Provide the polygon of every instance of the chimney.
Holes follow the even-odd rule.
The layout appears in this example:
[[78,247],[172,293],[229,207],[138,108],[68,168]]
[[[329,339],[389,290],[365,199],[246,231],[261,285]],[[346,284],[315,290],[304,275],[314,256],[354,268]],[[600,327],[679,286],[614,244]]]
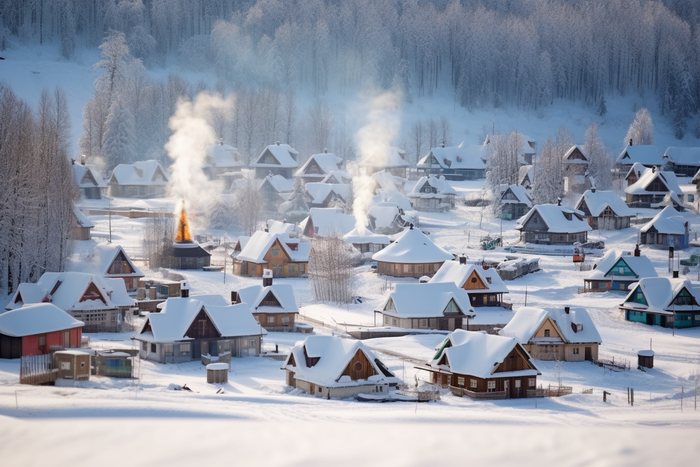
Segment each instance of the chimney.
[[561,206],[561,201],[562,201],[561,197],[558,197],[557,200],[557,205],[560,206]]
[[414,226],[413,225],[411,222],[409,225],[410,230],[412,230]]
[[83,165],[84,167],[86,160],[86,156],[87,155],[83,154],[81,156],[81,165]]
[[181,298],[188,298],[189,296],[189,285],[187,281],[181,281]]
[[280,142],[278,141],[276,141],[276,145],[279,146],[280,146]]
[[273,271],[269,269],[263,269],[263,276],[262,274],[263,281],[263,285],[264,287],[271,286],[273,283]]
[[443,140],[441,144],[441,148],[445,148],[445,141]]
[[459,264],[466,264],[466,256],[462,255],[459,258]]
[[631,137],[629,141],[629,146],[632,146],[633,144],[633,140]]
[[564,309],[565,313],[568,314],[570,313],[570,308],[569,306],[565,306]]
[[596,192],[596,188],[595,187],[591,187],[591,192],[594,193]]
[[324,148],[324,154],[327,154],[328,153],[327,148]]
[[236,304],[239,302],[239,298],[238,293],[237,291],[231,291],[231,305]]

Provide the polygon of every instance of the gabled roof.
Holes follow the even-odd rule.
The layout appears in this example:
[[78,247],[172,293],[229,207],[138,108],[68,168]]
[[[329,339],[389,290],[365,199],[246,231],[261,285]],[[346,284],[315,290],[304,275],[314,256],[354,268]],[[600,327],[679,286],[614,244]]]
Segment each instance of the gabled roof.
[[613,249],[606,252],[601,259],[596,262],[594,268],[588,276],[587,280],[601,280],[616,277],[621,278],[613,268],[622,260],[635,275],[629,278],[657,277],[658,275],[651,261],[645,255],[634,256],[629,252],[623,252]]
[[[375,382],[380,383],[399,383],[398,379],[382,364],[377,363],[378,359],[373,352],[360,341],[356,340],[344,339],[334,336],[311,335],[301,342],[297,342],[290,351],[290,355],[282,368],[293,371],[296,379],[313,383],[326,387],[344,387]],[[352,381],[349,377],[342,375],[350,362],[358,352],[362,352],[371,364],[375,374],[367,380]],[[311,367],[307,366],[307,357],[317,361]],[[292,358],[295,364],[291,365]]]
[[311,208],[309,215],[300,225],[304,229],[309,221],[312,221],[315,231],[315,235],[322,236],[327,236],[334,232],[343,235],[349,232],[355,227],[356,221],[355,217],[351,215],[343,213],[341,209],[337,208]]
[[647,166],[659,166],[663,165],[662,157],[657,147],[653,145],[634,145],[630,146],[628,145],[620,154],[617,158],[616,163],[624,165],[629,165],[637,162]]
[[456,260],[444,262],[440,268],[430,280],[429,283],[439,283],[448,282],[456,284],[459,287],[463,287],[465,283],[472,274],[476,274],[487,289],[480,291],[475,289],[474,292],[481,293],[491,292],[494,293],[508,293],[509,291],[507,287],[495,268],[490,268],[486,270],[475,262],[468,262],[465,264],[461,264]]
[[293,182],[287,179],[281,175],[267,175],[261,184],[260,188],[267,183],[278,193],[287,193],[293,191]]
[[700,147],[668,147],[662,157],[663,160],[667,160],[676,165],[700,166]]
[[267,221],[267,229],[269,233],[278,234],[286,234],[291,237],[296,235],[300,229],[297,225],[271,219]]
[[601,215],[604,210],[608,207],[619,217],[631,217],[635,214],[616,193],[612,191],[586,190],[581,196],[575,205],[577,209],[582,210],[583,203],[585,203],[592,217],[597,217]]
[[432,168],[436,162],[442,169],[485,169],[488,156],[488,149],[486,145],[469,145],[462,142],[458,146],[450,147],[440,147],[432,148],[429,153],[420,160],[417,164],[417,168]]
[[343,170],[332,170],[325,175],[321,181],[323,183],[329,183],[344,184],[352,182],[352,176],[347,172]]
[[[681,204],[678,197],[682,195],[682,191],[673,172],[661,171],[650,168],[649,167],[635,183],[625,188],[625,193],[634,195],[653,194],[665,194],[670,192],[672,198],[677,204]],[[669,190],[662,191],[652,191],[648,190],[649,185],[657,179]]]
[[84,214],[80,210],[74,203],[71,208],[78,226],[85,228],[94,228],[95,226],[93,222],[89,220],[89,218]]
[[169,298],[165,301],[159,313],[150,313],[141,329],[134,338],[151,342],[172,342],[192,339],[186,333],[193,321],[202,309],[209,316],[210,320],[222,337],[255,336],[266,334],[252,316],[249,306],[245,303],[229,305],[221,295],[205,295],[183,298],[179,297]]
[[409,163],[405,159],[406,152],[401,148],[390,146],[379,146],[372,154],[367,165],[377,168],[399,168],[408,167]]
[[[331,153],[321,153],[310,156],[308,160],[294,173],[294,177],[313,176],[321,178],[333,171],[339,171],[342,163],[343,159]],[[312,164],[317,164],[322,173],[320,174],[308,174],[307,171]]]
[[29,304],[19,308],[0,314],[0,334],[12,337],[21,337],[78,328],[85,326],[82,321],[77,320],[63,310],[50,303],[37,303],[35,304]]
[[381,189],[386,190],[392,190],[398,192],[400,188],[402,188],[405,182],[404,178],[396,176],[384,170],[371,174],[373,179]]
[[687,232],[687,228],[688,222],[679,212],[675,210],[673,206],[666,206],[663,210],[658,213],[652,220],[643,226],[640,230],[642,233],[649,231],[653,226],[660,234],[685,235]]
[[[591,231],[592,229],[583,216],[585,215],[580,211],[567,206],[561,206],[554,204],[535,205],[527,214],[518,220],[515,229],[520,230],[523,228],[536,211],[540,216],[548,227],[548,232],[555,233],[571,233],[587,231]],[[565,216],[570,215],[571,221]]]
[[383,305],[375,311],[379,311],[402,318],[429,318],[445,316],[444,310],[452,300],[464,316],[474,315],[474,311],[470,304],[467,292],[459,287],[453,282],[436,283],[430,282],[428,283],[397,283],[393,292],[389,296]]
[[344,200],[348,200],[349,194],[352,186],[348,184],[336,184],[326,183],[308,182],[305,186],[307,192],[312,199],[311,202],[315,204],[320,204],[327,200],[329,196],[338,196]]
[[636,162],[630,167],[630,168],[625,176],[625,180],[628,180],[633,174],[638,180],[642,175],[648,168],[643,165],[643,164]]
[[[541,374],[531,359],[529,354],[514,338],[458,329],[452,332],[440,346],[441,351],[436,354],[434,359],[427,363],[433,367],[439,367],[439,362],[443,355],[446,354],[449,370],[453,373],[473,376],[486,379],[496,376],[507,377],[511,373],[515,375],[530,376]],[[516,346],[526,358],[529,368],[524,370],[496,374],[494,373]]]
[[[252,311],[260,313],[270,312],[275,313],[283,312],[290,313],[298,313],[298,309],[296,303],[292,286],[289,284],[281,284],[277,283],[270,286],[255,285],[243,288],[238,291],[240,302],[244,302],[248,304]],[[269,294],[272,294],[280,304],[280,307],[268,306],[262,306],[261,303]]]
[[241,156],[237,149],[229,145],[221,143],[208,146],[206,149],[205,167],[226,168],[233,168],[242,167],[244,164]]
[[108,181],[108,184],[128,185],[159,186],[166,186],[169,182],[169,177],[158,161],[152,160],[136,162],[133,164],[120,164],[114,168],[111,176]]
[[72,164],[72,169],[73,177],[79,188],[91,188],[95,187],[102,188],[106,188],[107,186],[106,182],[93,165]]
[[[106,276],[131,277],[144,277],[145,275],[133,262],[120,245],[113,243],[101,243],[96,245],[87,260],[74,263],[70,265],[71,270],[81,272],[94,273]],[[121,254],[133,271],[132,273],[126,273],[108,274],[110,268],[120,254]]]
[[[374,204],[367,210],[367,215],[375,229],[382,228],[393,228],[397,219],[402,214],[400,206],[395,203],[381,202],[380,203]],[[402,222],[400,218],[398,222]]]
[[[298,166],[298,164],[295,158],[298,154],[298,152],[288,144],[277,144],[267,146],[250,166],[252,168],[265,168],[267,167],[271,168],[275,167],[282,168],[294,168]],[[265,163],[261,162],[263,157],[268,150],[276,160],[278,163]]]
[[[565,163],[584,164],[588,164],[589,160],[583,149],[583,146],[579,145],[573,145],[563,156],[563,160]],[[582,160],[579,155],[584,158]]]
[[310,243],[298,243],[298,250],[293,250],[288,247],[286,243],[290,238],[285,234],[277,234],[261,231],[256,231],[243,248],[236,258],[239,260],[260,264],[265,263],[264,257],[276,241],[278,241],[285,254],[294,262],[303,262],[308,261],[308,256],[310,247]]
[[[625,308],[629,308],[670,315],[675,311],[690,311],[699,310],[700,307],[693,305],[675,305],[672,303],[680,292],[685,289],[692,295],[696,302],[700,304],[700,284],[686,279],[671,279],[664,277],[649,277],[647,278],[642,278],[632,289],[621,306]],[[648,305],[630,301],[636,294],[637,290],[641,290]]]
[[378,234],[373,233],[370,229],[366,227],[362,229],[355,228],[343,236],[343,238],[346,242],[354,244],[378,244],[387,245],[391,243],[391,241],[388,235]]
[[[501,185],[502,190],[501,195],[501,203],[521,203],[527,205],[528,207],[532,207],[532,199],[528,191],[524,186],[520,185],[514,185],[504,186],[506,185]],[[517,201],[514,200],[504,199],[504,197],[508,192],[512,193],[517,199]]]
[[518,168],[518,185],[523,185],[527,180],[528,184],[527,186],[532,185],[534,178],[534,165],[524,165]]
[[442,248],[436,245],[424,234],[419,229],[415,229],[411,227],[403,232],[395,242],[373,255],[372,259],[378,261],[407,264],[422,263],[431,263],[451,260],[454,256]]
[[442,196],[449,195],[455,195],[456,193],[453,187],[445,180],[444,176],[437,177],[433,176],[422,176],[414,186],[409,196],[418,196],[431,195],[420,191],[426,184],[433,188],[437,191],[436,195]]
[[548,317],[552,320],[565,343],[601,343],[602,339],[587,311],[579,307],[570,307],[568,314],[564,308],[559,308],[546,310],[533,307],[521,307],[506,326],[498,333],[502,336],[515,338],[520,344],[526,344],[530,342]]

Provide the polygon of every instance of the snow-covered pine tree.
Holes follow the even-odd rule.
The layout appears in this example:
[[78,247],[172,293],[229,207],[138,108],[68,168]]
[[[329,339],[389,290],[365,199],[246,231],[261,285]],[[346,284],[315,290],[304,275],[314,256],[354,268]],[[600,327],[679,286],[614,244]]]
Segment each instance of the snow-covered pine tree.
[[136,161],[135,132],[134,117],[130,110],[123,104],[120,99],[114,100],[108,117],[105,123],[105,129],[103,143],[103,152],[108,169],[112,169],[118,165],[125,163],[127,164]]
[[631,140],[634,145],[654,145],[654,129],[650,112],[646,108],[642,108],[637,111],[634,121],[631,123],[625,138],[623,144],[627,145]]

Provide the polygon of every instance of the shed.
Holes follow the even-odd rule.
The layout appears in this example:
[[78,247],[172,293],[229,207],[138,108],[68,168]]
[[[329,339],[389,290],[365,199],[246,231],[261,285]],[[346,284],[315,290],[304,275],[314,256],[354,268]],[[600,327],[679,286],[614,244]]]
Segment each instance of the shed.
[[654,356],[655,354],[653,350],[641,350],[637,352],[638,358],[638,366],[646,368],[653,368],[654,364]]
[[211,363],[206,366],[207,372],[207,383],[223,383],[228,382],[228,376],[229,364],[225,363]]
[[56,351],[53,356],[54,366],[58,371],[57,377],[61,379],[84,380],[89,380],[90,372],[90,355],[85,352],[73,350]]

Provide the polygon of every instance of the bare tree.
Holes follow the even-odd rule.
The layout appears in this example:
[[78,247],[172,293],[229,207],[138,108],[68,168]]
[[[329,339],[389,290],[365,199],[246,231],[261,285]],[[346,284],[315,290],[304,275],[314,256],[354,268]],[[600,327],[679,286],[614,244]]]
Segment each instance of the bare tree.
[[435,120],[431,118],[428,122],[427,126],[427,130],[428,142],[429,148],[433,148],[438,146],[438,126]]
[[336,303],[349,303],[352,299],[354,276],[353,260],[354,256],[351,245],[345,242],[339,234],[335,233],[327,236],[314,238],[312,242],[309,257],[309,274],[311,289],[315,300]]
[[411,128],[411,137],[413,141],[413,145],[415,149],[416,162],[421,159],[423,148],[425,132],[425,129],[422,121],[418,120],[413,125]]
[[449,121],[446,116],[442,116],[440,122],[440,129],[441,139],[440,143],[446,145],[444,146],[448,146],[451,144],[452,130],[451,125]]
[[167,261],[164,259],[172,254],[175,232],[175,218],[165,213],[150,218],[146,221],[146,225],[143,231],[143,241],[144,253],[149,265],[149,269],[155,269],[159,267],[167,267]]
[[239,226],[245,235],[251,236],[257,229],[262,208],[262,200],[258,188],[259,181],[254,179],[245,179],[241,188],[236,192],[237,217]]

